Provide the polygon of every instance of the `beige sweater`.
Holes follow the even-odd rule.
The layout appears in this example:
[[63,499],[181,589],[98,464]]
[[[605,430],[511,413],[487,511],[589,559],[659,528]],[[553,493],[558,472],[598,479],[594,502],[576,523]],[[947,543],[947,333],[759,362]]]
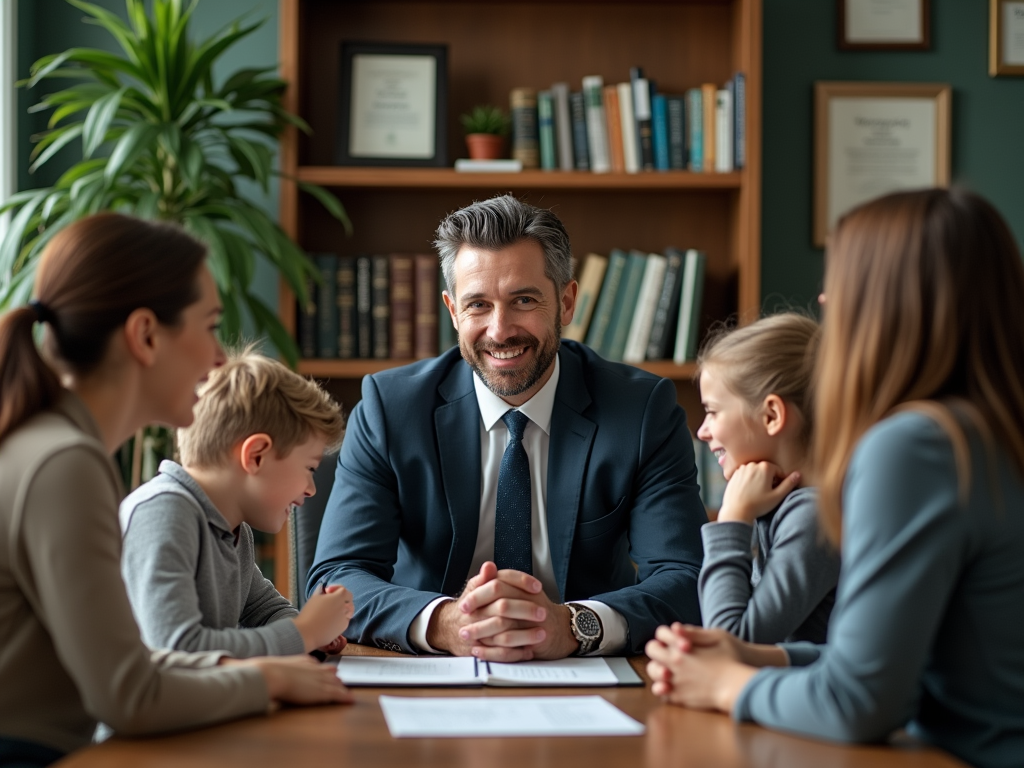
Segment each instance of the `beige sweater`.
[[267,710],[269,696],[262,676],[257,669],[215,666],[222,653],[151,652],[143,643],[133,616],[120,573],[121,537],[118,520],[121,485],[113,463],[105,453],[96,424],[82,402],[69,392],[54,410],[35,415],[0,444],[0,735],[37,742],[66,752],[88,744],[97,721],[103,721],[121,735],[136,735],[198,726]]

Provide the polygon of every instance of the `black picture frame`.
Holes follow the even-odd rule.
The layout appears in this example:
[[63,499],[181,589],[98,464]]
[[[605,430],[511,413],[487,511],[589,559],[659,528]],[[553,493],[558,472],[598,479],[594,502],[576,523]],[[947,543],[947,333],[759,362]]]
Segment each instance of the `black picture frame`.
[[[341,63],[335,160],[340,166],[414,167],[444,167],[448,166],[447,147],[447,123],[448,93],[447,46],[443,44],[426,44],[343,42],[341,46]],[[365,94],[360,95],[357,90],[368,85],[353,83],[356,68],[356,57],[363,57],[358,62],[362,64],[373,64],[373,57],[420,57],[419,61],[409,63],[422,64],[422,57],[434,58],[433,100],[433,117],[425,116],[421,123],[433,127],[433,141],[426,135],[417,137],[405,130],[404,135],[420,146],[419,150],[402,155],[402,148],[381,150],[353,145],[353,136],[358,143],[368,144],[366,137],[373,135],[376,129],[362,128],[353,122],[368,117],[356,113],[359,109],[353,98],[365,104]],[[389,105],[399,111],[404,107],[400,96]],[[431,143],[433,154],[427,155]]]

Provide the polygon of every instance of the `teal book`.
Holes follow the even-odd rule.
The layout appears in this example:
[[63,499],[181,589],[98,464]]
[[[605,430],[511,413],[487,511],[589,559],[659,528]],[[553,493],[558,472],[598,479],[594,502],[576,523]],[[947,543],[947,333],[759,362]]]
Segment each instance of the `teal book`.
[[698,334],[703,292],[706,254],[690,248],[686,253],[682,271],[682,277],[680,289],[680,304],[674,354],[673,359],[675,363],[681,365],[696,358],[699,340]]
[[666,96],[662,94],[654,94],[652,101],[652,129],[654,152],[654,161],[655,169],[659,171],[667,171],[670,167],[669,140],[668,125],[667,102]]
[[620,249],[613,249],[609,258],[609,262],[599,296],[592,316],[585,343],[600,355],[604,355],[605,341],[623,274],[628,261],[628,255]]
[[318,253],[314,258],[322,279],[318,286],[317,301],[318,314],[317,319],[317,356],[326,359],[337,358],[338,349],[337,270],[338,259],[334,253]]
[[704,155],[703,146],[703,117],[704,113],[702,92],[698,87],[688,90],[686,96],[687,100],[686,107],[688,126],[687,138],[688,146],[689,170],[695,172],[703,171],[703,159]]
[[542,91],[537,94],[538,123],[540,154],[540,162],[542,170],[557,170],[558,166],[554,119],[554,103],[551,91]]
[[606,338],[608,339],[602,356],[611,361],[622,362],[631,324],[637,304],[647,260],[647,254],[633,249],[630,254],[620,285]]

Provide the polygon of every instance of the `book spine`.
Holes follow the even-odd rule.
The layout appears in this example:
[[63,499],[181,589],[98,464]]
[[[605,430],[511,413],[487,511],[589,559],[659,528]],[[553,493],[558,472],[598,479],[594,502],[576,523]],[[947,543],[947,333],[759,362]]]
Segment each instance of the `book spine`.
[[651,88],[649,81],[644,76],[632,80],[634,116],[636,131],[636,142],[638,150],[638,162],[640,170],[647,171],[654,170],[654,153],[652,127]]
[[666,107],[668,128],[667,134],[669,157],[669,167],[673,170],[686,170],[686,140],[685,97],[679,96],[666,97]]
[[621,127],[625,172],[630,173],[636,173],[640,170],[635,120],[633,112],[633,105],[632,88],[630,83],[621,83],[617,85],[619,98],[620,120]]
[[590,169],[589,156],[589,147],[584,96],[582,92],[571,92],[570,97],[570,108],[572,125],[574,168],[578,171],[586,171]]
[[678,281],[684,254],[673,248],[667,248],[665,252],[666,260],[665,274],[656,309],[646,353],[646,360],[661,360],[667,357],[679,305],[679,292]]
[[702,145],[704,154],[702,163],[704,172],[713,172],[716,167],[716,158],[715,154],[716,146],[715,132],[716,122],[715,118],[717,89],[714,84],[706,83],[701,86],[703,114],[703,129],[704,133]]
[[532,88],[516,88],[511,91],[510,100],[512,127],[512,158],[520,160],[525,169],[534,169],[539,167],[539,153],[536,91]]
[[646,254],[639,252],[631,252],[628,265],[623,277],[623,286],[619,292],[608,332],[611,341],[606,345],[606,358],[613,361],[622,361],[628,335],[637,305],[637,301],[646,265]]
[[337,303],[339,318],[338,343],[338,357],[345,359],[355,358],[356,354],[356,326],[355,273],[355,260],[351,257],[341,257],[338,262],[337,281]]
[[621,250],[615,249],[611,253],[605,276],[586,337],[586,344],[599,354],[604,354],[605,341],[616,299],[622,279],[624,270],[628,262],[628,255]]
[[696,265],[692,299],[690,308],[691,314],[689,326],[689,335],[686,348],[687,352],[686,359],[694,360],[697,355],[700,339],[699,332],[706,263],[706,255],[702,252],[696,252]]
[[439,275],[437,258],[428,254],[417,254],[415,258],[415,289],[414,356],[418,359],[429,358],[437,355],[439,346],[438,281]]
[[579,283],[579,290],[572,322],[563,330],[563,338],[581,342],[585,339],[608,264],[608,259],[602,255],[592,253],[587,256]]
[[389,257],[385,255],[376,255],[372,257],[371,307],[372,323],[372,357],[379,359],[389,358],[390,348],[389,338],[390,314],[389,277]]
[[733,128],[731,95],[727,89],[719,89],[716,95],[716,172],[729,172],[733,170],[732,151],[732,138]]
[[614,173],[620,173],[624,171],[623,141],[620,120],[620,112],[617,86],[611,85],[604,87],[603,91],[609,150],[610,171]]
[[573,134],[569,103],[569,87],[567,83],[561,82],[551,85],[551,91],[554,102],[554,119],[557,144],[558,167],[563,171],[573,171],[574,161]]
[[[388,260],[389,275],[385,277],[385,289],[389,289],[390,310],[389,315],[389,356],[393,359],[409,359],[413,358],[415,305],[414,282],[414,259],[412,255],[392,254]],[[376,295],[378,275],[375,270],[374,281]]]
[[746,145],[746,98],[745,77],[744,73],[737,73],[734,77],[734,98],[733,102],[734,112],[734,168],[741,169],[745,167]]
[[644,272],[623,354],[623,361],[629,363],[640,363],[644,361],[659,297],[666,269],[666,258],[658,254],[649,254]]
[[704,154],[703,149],[703,116],[702,95],[699,89],[694,88],[687,91],[687,113],[689,129],[688,134],[688,152],[689,170],[695,172],[703,171]]
[[654,164],[657,171],[667,171],[670,167],[667,104],[665,95],[657,94],[653,97],[652,108],[652,134],[654,150]]
[[588,76],[583,78],[583,90],[585,103],[589,153],[591,170],[596,173],[607,173],[610,169],[606,124],[602,96],[603,80],[601,76]]
[[372,259],[366,255],[356,258],[356,351],[359,358],[371,358],[373,350],[372,343]]
[[540,152],[540,165],[543,170],[556,170],[558,166],[555,136],[553,98],[550,91],[543,91],[537,94],[538,129]]
[[317,336],[318,318],[317,303],[318,285],[312,277],[306,277],[305,282],[307,300],[304,305],[300,302],[296,301],[298,345],[303,358],[315,358],[317,354]]
[[337,256],[333,254],[318,254],[315,259],[322,279],[318,287],[317,304],[318,308],[317,357],[328,359],[337,357],[338,317],[336,298],[337,276]]
[[673,359],[676,364],[682,364],[691,359],[696,350],[691,351],[691,346],[695,346],[697,320],[699,315],[700,295],[702,288],[701,283],[703,272],[700,262],[703,255],[694,249],[690,249],[686,252],[682,272],[678,320]]

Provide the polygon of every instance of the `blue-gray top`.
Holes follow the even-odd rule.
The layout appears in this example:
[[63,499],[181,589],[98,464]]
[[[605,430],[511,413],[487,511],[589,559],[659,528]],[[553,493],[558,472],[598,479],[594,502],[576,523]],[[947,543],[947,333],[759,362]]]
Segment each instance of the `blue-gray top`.
[[958,477],[951,440],[930,417],[908,411],[885,420],[870,430],[855,449],[843,492],[842,570],[827,646],[786,645],[795,668],[761,670],[747,683],[734,709],[734,717],[781,730],[840,741],[878,740],[905,724],[916,737],[948,750],[976,766],[1019,766],[1024,755],[1024,622],[1019,619],[1024,600],[1024,480],[1003,449],[988,451],[979,438],[971,438],[971,480],[965,504],[958,499]]

